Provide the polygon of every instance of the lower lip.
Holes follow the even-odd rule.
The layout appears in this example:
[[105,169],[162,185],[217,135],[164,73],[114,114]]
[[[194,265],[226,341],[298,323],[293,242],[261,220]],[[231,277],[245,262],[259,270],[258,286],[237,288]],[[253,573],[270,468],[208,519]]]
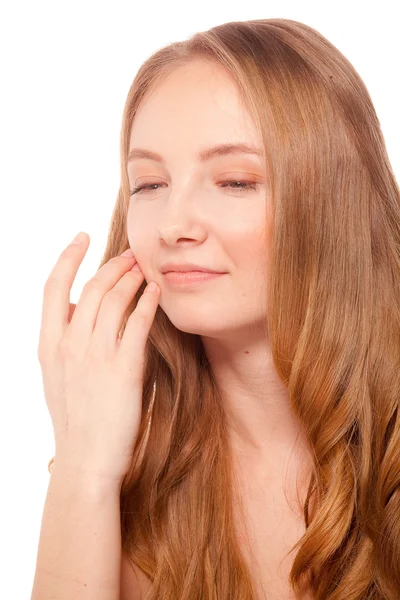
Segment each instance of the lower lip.
[[171,271],[164,274],[165,278],[169,283],[181,285],[184,284],[191,284],[198,283],[217,278],[225,274],[226,273],[215,273],[198,271],[178,272]]

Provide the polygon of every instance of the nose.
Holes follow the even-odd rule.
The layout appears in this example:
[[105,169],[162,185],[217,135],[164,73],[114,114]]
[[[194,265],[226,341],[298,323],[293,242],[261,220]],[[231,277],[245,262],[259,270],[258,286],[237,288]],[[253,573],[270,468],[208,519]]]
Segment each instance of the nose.
[[159,236],[160,240],[164,240],[168,245],[175,245],[179,242],[202,242],[206,237],[206,229],[204,225],[204,220],[199,209],[201,202],[196,202],[195,195],[202,192],[195,189],[193,184],[180,189],[174,193],[172,191],[166,201],[160,216],[158,226]]

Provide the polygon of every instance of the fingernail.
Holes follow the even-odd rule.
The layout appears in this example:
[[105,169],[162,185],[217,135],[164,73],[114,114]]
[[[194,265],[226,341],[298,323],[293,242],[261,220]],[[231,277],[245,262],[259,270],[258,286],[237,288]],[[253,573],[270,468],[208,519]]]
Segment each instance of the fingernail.
[[121,256],[128,257],[132,257],[133,255],[133,253],[131,249],[129,248],[121,254]]
[[81,232],[73,239],[72,244],[77,244],[82,243],[85,239],[85,233]]

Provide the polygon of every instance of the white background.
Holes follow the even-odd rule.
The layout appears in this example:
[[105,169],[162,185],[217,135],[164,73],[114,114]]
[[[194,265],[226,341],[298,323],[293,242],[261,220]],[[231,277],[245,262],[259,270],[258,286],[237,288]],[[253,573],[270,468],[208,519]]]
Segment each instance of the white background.
[[338,48],[352,63],[365,82],[380,120],[392,166],[398,180],[400,175],[399,58],[398,22],[393,1],[368,2],[254,1],[184,2],[96,1],[7,1],[0,6],[1,91],[0,96],[0,197],[3,217],[0,221],[1,265],[1,407],[0,434],[1,480],[1,598],[30,600],[42,514],[49,477],[47,465],[54,452],[53,431],[43,393],[40,367],[37,357],[43,285],[59,254],[79,231],[85,231],[91,238],[89,249],[72,288],[71,301],[76,303],[84,284],[96,271],[105,247],[107,231],[119,184],[119,137],[123,108],[129,87],[140,65],[150,54],[169,42],[185,39],[197,31],[230,21],[269,18],[287,18],[300,21],[315,28]]

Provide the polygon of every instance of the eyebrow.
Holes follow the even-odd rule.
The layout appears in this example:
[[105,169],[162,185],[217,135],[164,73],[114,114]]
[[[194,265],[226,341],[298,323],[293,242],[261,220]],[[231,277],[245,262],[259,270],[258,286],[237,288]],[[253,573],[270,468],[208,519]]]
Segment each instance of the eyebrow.
[[[238,155],[239,154],[250,154],[259,156],[260,158],[264,156],[264,151],[246,143],[229,143],[227,144],[221,144],[203,150],[198,153],[197,158],[199,162],[204,163],[216,157],[232,154]],[[165,162],[162,156],[150,150],[139,148],[133,148],[128,155],[128,162],[140,158],[153,160],[165,165]]]

